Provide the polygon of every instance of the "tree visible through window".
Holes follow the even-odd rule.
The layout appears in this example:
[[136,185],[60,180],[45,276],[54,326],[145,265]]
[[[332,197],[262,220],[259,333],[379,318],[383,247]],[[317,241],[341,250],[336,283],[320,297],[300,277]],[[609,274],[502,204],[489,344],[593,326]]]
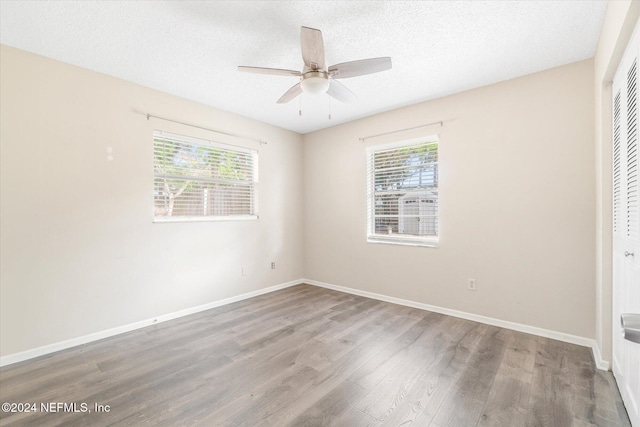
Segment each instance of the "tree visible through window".
[[156,131],[154,135],[154,207],[156,220],[182,219],[255,218],[257,214],[256,192],[257,178],[257,151],[238,147],[234,147],[199,139]]
[[420,141],[371,147],[367,150],[368,162],[368,241],[381,242],[433,245],[438,243],[438,141],[434,136]]

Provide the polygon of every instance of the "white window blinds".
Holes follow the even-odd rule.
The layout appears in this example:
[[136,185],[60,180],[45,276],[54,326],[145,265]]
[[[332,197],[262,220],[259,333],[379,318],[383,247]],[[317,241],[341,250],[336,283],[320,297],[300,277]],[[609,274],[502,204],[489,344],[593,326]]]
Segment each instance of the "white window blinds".
[[435,136],[423,140],[383,146],[370,147],[367,151],[368,163],[368,241],[433,246],[438,244],[438,142]]
[[258,165],[257,151],[159,131],[154,131],[154,217],[156,221],[180,220],[235,219],[248,219],[257,218],[257,205],[256,190],[258,179],[257,169]]

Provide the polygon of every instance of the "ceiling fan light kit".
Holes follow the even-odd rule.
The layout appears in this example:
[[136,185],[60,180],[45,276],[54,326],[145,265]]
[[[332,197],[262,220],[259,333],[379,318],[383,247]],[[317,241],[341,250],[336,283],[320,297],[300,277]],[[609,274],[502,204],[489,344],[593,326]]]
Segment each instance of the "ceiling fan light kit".
[[309,71],[302,75],[300,84],[302,91],[306,93],[315,94],[326,93],[330,86],[330,82],[327,73],[322,71]]
[[302,93],[319,94],[326,93],[330,96],[342,102],[349,102],[355,100],[355,95],[345,86],[336,80],[385,71],[392,68],[391,57],[372,58],[341,63],[325,68],[325,58],[322,34],[320,30],[302,26],[301,31],[301,50],[304,63],[303,72],[292,70],[246,66],[238,66],[239,71],[265,74],[300,77],[300,81],[281,96],[277,103],[287,103]]

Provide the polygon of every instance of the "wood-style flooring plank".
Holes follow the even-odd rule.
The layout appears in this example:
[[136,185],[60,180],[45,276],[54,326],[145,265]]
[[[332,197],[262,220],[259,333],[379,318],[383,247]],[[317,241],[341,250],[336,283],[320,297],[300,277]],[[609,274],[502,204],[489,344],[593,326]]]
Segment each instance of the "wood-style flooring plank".
[[459,333],[452,336],[447,333],[447,338],[443,339],[441,332],[445,327],[438,322],[434,325],[430,322],[429,318],[425,318],[419,329],[423,332],[408,345],[389,359],[393,368],[389,370],[381,369],[385,376],[379,379],[369,394],[356,405],[358,409],[372,416],[380,423],[384,423],[388,420],[389,425],[393,425],[395,418],[404,412],[399,408],[410,406],[413,411],[416,402],[421,401],[420,406],[426,408],[432,399],[437,400],[445,395],[450,385],[449,379],[452,374],[450,367],[453,360],[456,355],[456,349],[461,350],[466,347],[467,343],[475,339],[470,332],[477,325],[448,317],[443,323],[459,323],[467,328],[456,328],[451,325],[451,330]]
[[504,341],[499,339],[495,336],[500,332],[499,328],[487,326],[483,329],[481,338],[476,347],[472,349],[467,363],[458,377],[451,393],[440,408],[433,421],[437,424],[455,427],[464,427],[477,424],[496,374],[502,361],[506,345]]
[[354,402],[366,393],[367,390],[349,381],[342,381],[328,393],[313,403],[313,405],[307,408],[290,421],[287,425],[293,427],[301,427],[324,426],[338,425],[337,420],[349,411]]
[[[375,330],[369,332],[366,340],[359,339],[352,341],[353,345],[351,349],[335,359],[335,362],[325,367],[319,374],[309,389],[300,395],[294,404],[289,405],[286,409],[270,415],[264,420],[270,425],[281,425],[285,424],[305,410],[313,406],[328,393],[336,388],[346,378],[365,364],[381,349],[388,345],[416,323],[418,319],[402,316],[398,316],[386,322],[379,322],[375,324]],[[357,335],[358,330],[351,333]]]
[[[453,318],[446,318],[445,322],[439,325],[439,331],[434,340],[435,344],[431,355],[425,358],[425,364],[418,370],[412,387],[404,389],[402,393],[396,392],[394,404],[389,407],[384,415],[377,418],[379,425],[388,426],[400,425],[409,426],[422,426],[429,425],[451,392],[455,383],[462,373],[472,354],[469,350],[477,345],[481,336],[481,330],[476,323]],[[415,372],[415,368],[409,370]]]

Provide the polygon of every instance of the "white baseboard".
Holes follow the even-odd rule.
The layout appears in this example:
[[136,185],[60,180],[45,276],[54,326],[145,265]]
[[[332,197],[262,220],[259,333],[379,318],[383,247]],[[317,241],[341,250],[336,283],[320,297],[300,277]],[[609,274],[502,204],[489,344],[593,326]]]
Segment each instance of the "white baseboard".
[[340,286],[308,279],[304,279],[300,282],[320,287],[392,303],[434,312],[503,328],[517,331],[591,348],[597,369],[605,370],[609,370],[610,363],[602,359],[600,349],[596,341],[592,339],[522,324],[484,316],[427,304],[388,296],[361,290]]
[[610,363],[602,359],[600,348],[595,340],[578,336],[474,314],[398,298],[308,279],[300,279],[258,290],[232,297],[129,324],[32,349],[0,357],[0,367],[20,362],[127,332],[210,309],[290,287],[303,283],[392,303],[434,312],[474,321],[481,323],[527,333],[592,348],[593,355],[597,368],[603,370],[609,370]]
[[167,321],[221,306],[297,285],[303,282],[299,280],[289,282],[280,284],[217,301],[162,315],[148,319],[117,327],[71,339],[0,357],[0,367],[20,362],[59,351],[131,331],[155,324]]
[[611,369],[611,365],[609,361],[604,360],[602,357],[600,346],[596,340],[593,340],[592,350],[595,362],[596,365],[598,369],[608,371]]

